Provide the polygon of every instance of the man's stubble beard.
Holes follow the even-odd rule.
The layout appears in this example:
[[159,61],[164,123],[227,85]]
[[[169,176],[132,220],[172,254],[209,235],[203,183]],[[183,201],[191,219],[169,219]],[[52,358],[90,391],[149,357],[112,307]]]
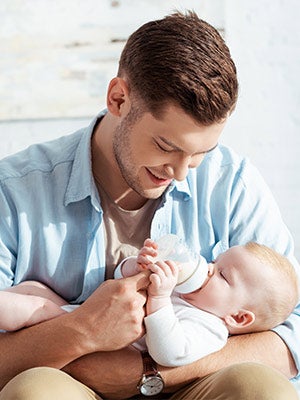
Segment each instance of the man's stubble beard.
[[132,109],[129,113],[115,130],[113,136],[113,153],[120,172],[127,185],[141,197],[149,199],[156,199],[160,197],[167,188],[148,190],[148,191],[143,188],[141,181],[137,173],[138,169],[135,167],[132,154],[131,143],[130,145],[131,132],[135,123],[143,114],[142,112]]
[[143,189],[139,178],[136,173],[136,169],[133,162],[132,151],[130,142],[131,134],[132,129],[137,120],[141,117],[142,113],[137,111],[133,107],[129,113],[124,119],[119,126],[117,126],[113,134],[113,150],[114,156],[120,172],[127,185],[138,194],[143,197],[145,197]]

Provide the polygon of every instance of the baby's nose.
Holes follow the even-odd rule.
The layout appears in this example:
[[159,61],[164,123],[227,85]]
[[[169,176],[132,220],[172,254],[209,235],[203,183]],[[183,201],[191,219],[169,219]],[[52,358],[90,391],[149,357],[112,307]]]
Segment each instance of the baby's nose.
[[208,266],[208,276],[210,277],[214,274],[215,268],[215,267],[214,263],[209,263]]

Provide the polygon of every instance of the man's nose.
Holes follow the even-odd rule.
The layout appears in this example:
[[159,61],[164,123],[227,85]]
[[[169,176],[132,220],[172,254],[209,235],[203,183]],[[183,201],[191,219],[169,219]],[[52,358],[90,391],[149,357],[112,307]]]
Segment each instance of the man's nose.
[[188,156],[183,154],[180,156],[176,158],[172,164],[173,170],[173,176],[175,180],[181,181],[185,179],[188,173],[188,170],[194,168],[198,167],[204,159],[205,153],[198,153],[200,154],[196,154],[190,155]]
[[177,157],[169,166],[170,172],[175,180],[180,181],[184,180],[186,177],[191,164],[191,158],[190,156],[186,156],[184,157]]

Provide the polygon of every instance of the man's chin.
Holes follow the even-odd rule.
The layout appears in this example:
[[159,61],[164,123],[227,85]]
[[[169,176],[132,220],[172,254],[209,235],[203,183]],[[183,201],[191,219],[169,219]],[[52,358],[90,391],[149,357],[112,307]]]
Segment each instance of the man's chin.
[[154,200],[157,199],[162,196],[162,194],[166,191],[169,186],[169,185],[165,186],[162,186],[158,188],[148,189],[144,190],[142,196],[143,194],[143,197]]

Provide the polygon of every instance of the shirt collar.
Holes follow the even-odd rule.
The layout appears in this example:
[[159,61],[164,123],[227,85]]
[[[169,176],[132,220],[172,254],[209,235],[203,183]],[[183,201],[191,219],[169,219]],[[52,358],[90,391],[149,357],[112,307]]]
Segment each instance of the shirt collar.
[[106,109],[97,115],[92,121],[88,127],[83,129],[83,133],[81,137],[75,153],[72,169],[65,196],[65,205],[82,200],[90,196],[93,206],[99,209],[99,198],[94,181],[92,171],[91,148],[91,138],[95,127],[98,121],[106,114]]
[[176,181],[174,180],[170,186],[169,191],[170,193],[175,190],[180,193],[182,193],[184,201],[185,200],[187,200],[191,198],[191,193],[189,184],[188,180],[190,179],[188,178],[191,171],[189,171],[187,178],[182,181]]

